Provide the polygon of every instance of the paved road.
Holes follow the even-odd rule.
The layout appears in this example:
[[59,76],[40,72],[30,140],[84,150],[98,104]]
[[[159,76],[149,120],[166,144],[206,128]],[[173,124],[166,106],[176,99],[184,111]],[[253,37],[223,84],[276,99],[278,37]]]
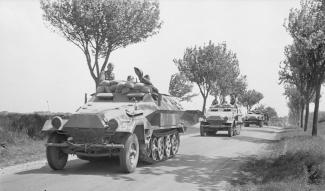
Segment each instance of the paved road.
[[275,127],[266,127],[262,128],[252,127],[242,129],[241,135],[229,138],[219,132],[216,136],[204,137],[200,137],[197,129],[197,133],[182,136],[180,149],[178,154],[175,158],[153,165],[149,165],[139,164],[135,172],[136,173],[128,174],[119,173],[118,160],[103,161],[95,163],[90,163],[76,159],[69,161],[67,166],[64,171],[53,171],[47,166],[45,161],[39,161],[32,163],[2,169],[0,173],[0,191],[21,191],[25,190],[36,191],[72,191],[76,190],[80,191],[87,190],[119,190],[123,191],[130,190],[134,191],[155,190],[222,190],[228,185],[240,180],[245,173],[239,170],[239,166],[252,157],[267,151],[267,145],[275,140],[275,135],[282,130]]

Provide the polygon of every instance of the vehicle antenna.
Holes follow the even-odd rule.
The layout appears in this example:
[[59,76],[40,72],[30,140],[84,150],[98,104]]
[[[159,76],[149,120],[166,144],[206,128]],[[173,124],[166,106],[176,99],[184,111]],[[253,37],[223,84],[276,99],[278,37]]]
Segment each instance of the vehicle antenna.
[[50,108],[48,100],[46,101],[47,105],[48,112],[50,115]]

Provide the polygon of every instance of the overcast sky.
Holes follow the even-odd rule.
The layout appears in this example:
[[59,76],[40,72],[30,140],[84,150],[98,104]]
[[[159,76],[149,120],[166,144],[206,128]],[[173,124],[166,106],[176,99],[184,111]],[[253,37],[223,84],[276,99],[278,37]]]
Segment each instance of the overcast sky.
[[[172,74],[178,71],[172,59],[182,57],[186,47],[191,47],[195,45],[202,45],[210,40],[216,43],[226,42],[229,48],[237,54],[242,74],[247,75],[249,89],[255,89],[263,93],[264,97],[261,103],[275,108],[280,115],[286,115],[288,111],[283,93],[283,87],[278,85],[278,78],[279,62],[284,59],[283,52],[284,46],[293,41],[283,27],[284,20],[288,15],[290,8],[299,6],[299,0],[205,0],[160,0],[161,17],[163,24],[159,34],[135,45],[113,52],[109,61],[115,64],[116,79],[126,79],[127,75],[134,74],[133,67],[137,66],[150,75],[153,82],[162,92],[168,92],[169,79]],[[0,111],[24,112],[43,111],[47,110],[47,100],[51,111],[74,112],[83,102],[84,93],[93,93],[94,83],[90,76],[84,56],[78,48],[57,34],[50,31],[44,24],[42,20],[42,13],[38,0],[0,0]],[[186,104],[186,108],[201,109],[202,105],[202,100],[200,96]],[[320,109],[325,111],[325,103],[323,99],[320,105]],[[207,104],[211,105],[212,97]]]

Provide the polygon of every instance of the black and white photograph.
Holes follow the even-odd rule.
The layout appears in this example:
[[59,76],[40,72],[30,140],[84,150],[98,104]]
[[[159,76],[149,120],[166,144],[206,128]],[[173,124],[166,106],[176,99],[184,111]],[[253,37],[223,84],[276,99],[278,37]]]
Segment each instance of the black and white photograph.
[[0,0],[0,191],[180,191],[325,191],[325,0]]

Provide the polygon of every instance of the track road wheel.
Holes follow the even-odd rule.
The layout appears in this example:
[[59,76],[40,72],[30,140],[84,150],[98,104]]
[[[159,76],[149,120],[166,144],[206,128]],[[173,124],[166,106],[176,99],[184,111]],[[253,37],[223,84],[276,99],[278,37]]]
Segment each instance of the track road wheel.
[[201,125],[200,127],[200,135],[203,136],[207,136],[207,132],[205,132],[203,127]]
[[165,138],[165,152],[166,158],[170,158],[171,154],[171,136],[169,135],[168,134]]
[[158,161],[158,141],[156,137],[153,137],[150,143],[151,155],[152,160],[154,161]]
[[178,132],[174,134],[173,134],[171,138],[171,147],[172,145],[171,149],[172,147],[171,151],[172,155],[176,155],[178,151],[180,143],[179,135]]
[[137,165],[139,157],[139,144],[137,136],[135,134],[131,134],[127,136],[125,141],[124,144],[124,149],[121,150],[120,157],[120,166],[123,172],[129,173],[134,172],[135,169]]
[[234,127],[230,126],[228,128],[228,137],[232,137],[233,133],[233,128]]
[[158,156],[159,160],[163,160],[164,158],[164,137],[159,137],[157,141],[158,141]]
[[[48,163],[50,167],[54,170],[62,170],[66,165],[68,157],[68,154],[64,152],[63,152],[62,148],[58,147],[55,147],[49,146],[47,147],[46,148],[46,154]],[[66,137],[63,135],[61,135],[54,133],[50,135],[48,139],[48,143],[61,143],[65,141],[66,141]]]

